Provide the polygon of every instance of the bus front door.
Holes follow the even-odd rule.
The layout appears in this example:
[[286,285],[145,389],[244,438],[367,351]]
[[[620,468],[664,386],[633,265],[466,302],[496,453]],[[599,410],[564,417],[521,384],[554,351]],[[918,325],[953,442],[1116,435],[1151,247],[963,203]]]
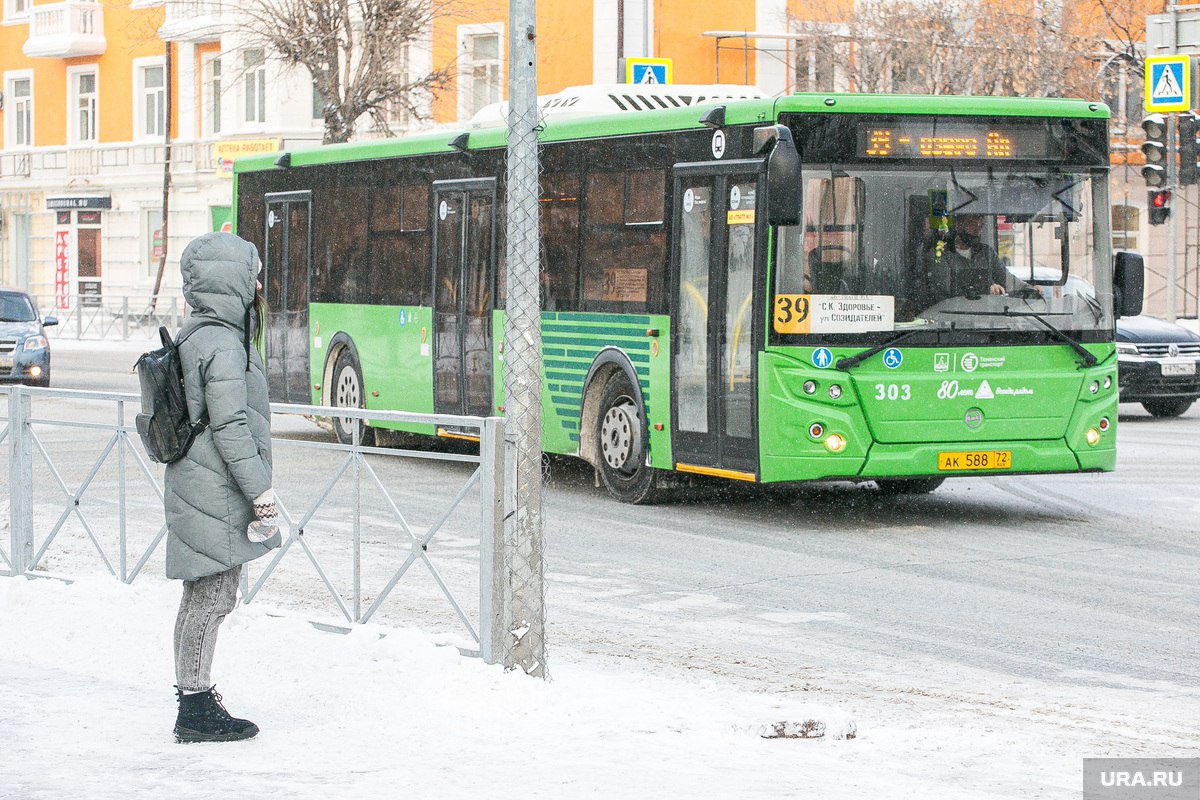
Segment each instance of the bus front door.
[[490,180],[434,182],[434,205],[437,216],[434,244],[434,413],[486,416],[492,414],[492,311],[495,282],[495,183]]
[[311,194],[306,191],[266,195],[266,214],[265,251],[262,255],[263,269],[261,279],[267,310],[265,322],[265,355],[270,397],[272,401],[308,404],[312,399],[309,370],[309,278],[312,244]]
[[756,324],[755,279],[765,220],[756,218],[756,206],[763,189],[757,163],[682,166],[675,169],[673,281],[673,330],[672,359],[674,436],[673,451],[677,470],[749,480],[757,479],[755,332]]

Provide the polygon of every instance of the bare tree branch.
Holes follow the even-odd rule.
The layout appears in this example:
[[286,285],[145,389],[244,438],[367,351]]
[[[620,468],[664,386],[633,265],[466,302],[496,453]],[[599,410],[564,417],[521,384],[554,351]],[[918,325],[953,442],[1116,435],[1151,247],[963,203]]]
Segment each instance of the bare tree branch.
[[321,97],[325,144],[351,140],[361,117],[368,116],[380,130],[390,134],[389,118],[398,111],[417,119],[425,118],[433,93],[447,87],[453,75],[453,64],[437,66],[422,74],[410,73],[410,51],[423,45],[437,17],[448,12],[450,4],[426,0],[258,0],[237,8],[242,24],[240,31],[249,44],[263,47],[287,66],[304,68],[311,74],[315,91]]

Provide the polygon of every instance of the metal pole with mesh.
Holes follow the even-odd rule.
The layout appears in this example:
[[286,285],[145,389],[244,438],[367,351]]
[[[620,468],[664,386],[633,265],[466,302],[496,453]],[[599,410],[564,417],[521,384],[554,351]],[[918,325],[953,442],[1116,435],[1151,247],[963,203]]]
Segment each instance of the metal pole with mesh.
[[538,111],[536,93],[536,66],[535,0],[510,0],[509,99],[507,166],[507,320],[504,339],[505,349],[506,432],[516,448],[516,507],[504,527],[500,621],[506,634],[502,660],[507,668],[519,667],[530,675],[546,677],[541,446],[541,339],[540,332]]

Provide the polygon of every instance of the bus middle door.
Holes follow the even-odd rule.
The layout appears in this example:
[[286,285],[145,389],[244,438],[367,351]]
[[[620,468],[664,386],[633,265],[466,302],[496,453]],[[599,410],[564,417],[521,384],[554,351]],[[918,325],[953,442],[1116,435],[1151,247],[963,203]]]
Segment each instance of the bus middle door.
[[765,221],[756,217],[757,200],[762,196],[761,161],[677,166],[674,175],[675,241],[672,276],[674,342],[672,347],[673,417],[676,421],[672,448],[678,470],[745,480],[757,480],[755,333],[756,324],[755,278]]
[[479,416],[492,414],[492,328],[491,311],[494,303],[495,263],[495,182],[491,179],[463,181],[440,181],[434,183],[434,205],[437,216],[434,245],[434,413]]
[[267,310],[265,325],[265,355],[270,397],[272,401],[307,404],[312,401],[309,368],[309,280],[312,244],[312,216],[310,191],[266,194],[266,212],[265,251],[262,255],[263,269],[261,278]]

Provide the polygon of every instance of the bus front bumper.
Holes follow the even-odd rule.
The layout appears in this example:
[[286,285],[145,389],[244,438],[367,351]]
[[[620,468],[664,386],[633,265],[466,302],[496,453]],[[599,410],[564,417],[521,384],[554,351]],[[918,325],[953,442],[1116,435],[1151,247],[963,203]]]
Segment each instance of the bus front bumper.
[[[864,459],[830,456],[765,456],[762,465],[763,482],[832,479],[865,479],[875,478],[1053,473],[1112,471],[1116,464],[1115,436],[1111,430],[1095,445],[1083,450],[1072,450],[1064,439],[1023,441],[953,442],[914,444],[872,444]],[[1003,461],[1003,466],[996,468],[997,461]]]

